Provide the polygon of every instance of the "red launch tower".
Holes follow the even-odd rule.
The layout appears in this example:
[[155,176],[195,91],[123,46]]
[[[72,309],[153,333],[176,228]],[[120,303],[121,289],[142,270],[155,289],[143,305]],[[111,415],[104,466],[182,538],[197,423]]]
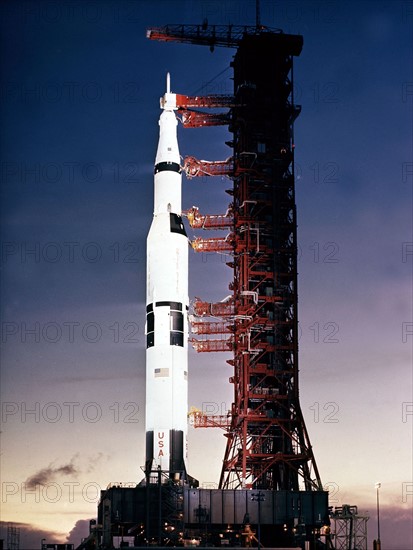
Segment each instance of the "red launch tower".
[[[192,100],[182,95],[183,126],[209,126],[215,124],[228,124],[232,135],[233,156],[225,161],[209,162],[186,157],[183,166],[188,177],[225,174],[233,180],[233,199],[225,215],[200,215],[197,208],[186,212],[192,227],[206,229],[229,229],[227,237],[198,238],[192,243],[195,250],[205,252],[215,251],[232,255],[233,280],[229,286],[233,296],[225,302],[209,304],[196,299],[193,312],[198,318],[193,324],[193,345],[198,352],[233,351],[233,358],[229,362],[235,371],[229,381],[234,385],[234,401],[228,418],[212,418],[197,414],[194,419],[195,427],[220,426],[226,430],[227,443],[220,481],[220,489],[248,488],[274,490],[323,490],[299,402],[298,369],[297,264],[297,246],[294,171],[294,141],[293,124],[301,109],[293,102],[293,58],[301,53],[303,37],[257,27],[183,26],[169,26],[148,31],[149,38],[161,40],[223,46],[237,48],[232,65],[234,72],[234,96],[213,96]],[[230,107],[230,111],[219,115],[186,110],[197,102],[201,106]]]

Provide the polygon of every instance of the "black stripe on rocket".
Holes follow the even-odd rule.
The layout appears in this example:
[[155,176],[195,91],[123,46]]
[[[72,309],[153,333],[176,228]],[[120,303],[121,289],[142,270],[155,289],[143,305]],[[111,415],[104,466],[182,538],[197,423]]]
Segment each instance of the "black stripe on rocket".
[[184,434],[182,430],[174,430],[166,431],[162,430],[157,433],[158,449],[154,449],[154,432],[150,431],[146,432],[146,463],[145,468],[147,472],[151,470],[153,459],[158,459],[163,456],[163,443],[167,437],[169,440],[169,451],[170,457],[169,472],[177,472],[186,471],[184,457]]
[[[155,307],[170,307],[170,345],[184,347],[184,319],[182,311],[182,303],[174,302],[163,302],[156,302]],[[147,313],[146,317],[147,323],[146,325],[147,329],[146,346],[147,348],[155,346],[155,317],[153,309],[153,304],[149,304],[147,307]]]
[[163,171],[171,171],[181,174],[182,170],[181,166],[177,163],[169,161],[164,161],[156,164],[154,170],[154,174],[156,174]]

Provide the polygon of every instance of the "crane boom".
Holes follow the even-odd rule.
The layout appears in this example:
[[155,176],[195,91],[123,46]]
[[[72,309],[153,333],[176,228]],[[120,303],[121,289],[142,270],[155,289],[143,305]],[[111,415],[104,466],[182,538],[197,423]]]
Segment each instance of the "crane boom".
[[256,35],[264,33],[282,33],[282,29],[276,29],[260,26],[210,25],[205,21],[202,25],[169,24],[162,27],[151,27],[147,29],[146,37],[150,39],[169,42],[171,41],[203,45],[207,45],[212,49],[216,46],[231,47],[236,48],[239,44],[245,35]]

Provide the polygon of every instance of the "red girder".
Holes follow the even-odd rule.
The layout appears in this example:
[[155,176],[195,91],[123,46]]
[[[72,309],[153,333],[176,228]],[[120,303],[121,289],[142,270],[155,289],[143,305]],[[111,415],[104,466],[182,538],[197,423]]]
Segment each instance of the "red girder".
[[[214,303],[206,302],[196,297],[193,306],[194,314],[199,317],[204,317],[208,316],[213,317],[220,317],[237,316],[236,318],[240,319],[244,316],[252,319],[252,316],[257,307],[253,300],[255,293],[251,293],[247,294],[241,294],[240,297],[245,303],[237,305],[236,312],[235,311],[235,306],[233,296],[228,297],[225,301]],[[263,318],[264,323],[268,318]],[[279,298],[271,297],[277,300]],[[260,322],[260,318],[258,318],[258,322]]]
[[[247,241],[239,239],[235,234],[231,233],[224,237],[203,238],[199,237],[195,238],[191,243],[193,249],[197,252],[228,252],[240,254],[249,251],[253,251],[257,254],[261,254],[262,257],[269,256],[273,249],[264,245],[247,243]],[[261,298],[266,301],[277,301],[272,297],[268,296]]]
[[231,300],[216,303],[212,303],[203,301],[196,297],[193,306],[194,314],[200,317],[208,316],[215,317],[225,317],[234,315],[234,304],[231,296]]
[[228,234],[227,237],[220,237],[205,239],[201,238],[197,238],[191,242],[191,245],[196,252],[233,252],[234,248],[231,239],[232,234]]
[[183,127],[186,128],[205,127],[214,126],[225,125],[229,124],[230,120],[229,114],[221,113],[208,113],[186,109],[179,109],[178,112],[181,116],[181,122]]
[[200,215],[198,207],[194,206],[190,209],[181,213],[187,217],[191,227],[197,229],[201,228],[204,229],[225,229],[231,227],[233,224],[233,218],[231,215],[231,204],[227,211],[224,215]]
[[233,162],[232,158],[229,158],[224,161],[213,161],[199,160],[192,156],[188,156],[184,158],[183,168],[188,178],[204,176],[216,176],[231,175],[233,172]]
[[234,333],[234,326],[224,322],[194,321],[191,321],[191,332],[194,334],[223,334]]
[[183,171],[184,170],[188,178],[207,176],[221,176],[223,175],[231,177],[236,177],[247,173],[253,175],[257,172],[249,167],[244,167],[240,166],[239,162],[234,163],[234,159],[230,157],[223,161],[210,161],[197,159],[196,157],[190,156],[186,156],[184,159]]
[[[249,391],[248,394],[250,398],[257,399],[261,398],[265,395],[265,399],[271,401],[272,397],[273,399],[278,401],[284,399],[288,399],[288,395],[283,395],[279,393],[269,393],[271,392],[271,388],[257,388]],[[269,417],[272,421],[273,419]]]
[[216,427],[228,430],[231,425],[231,415],[208,415],[200,413],[192,413],[193,420],[192,420],[194,428],[203,428]]
[[179,94],[175,94],[176,98],[176,107],[184,109],[196,107],[199,108],[228,108],[236,106],[233,95],[219,95],[219,94],[203,96],[188,96]]
[[190,341],[192,345],[197,352],[230,352],[233,348],[233,339],[231,338],[220,340],[214,340],[210,339],[202,340],[198,340],[193,337]]
[[[266,363],[261,363],[257,361],[258,362],[255,362],[253,366],[254,370],[254,373],[259,374],[266,374],[273,375],[273,369],[269,368],[268,364]],[[277,376],[287,375],[291,375],[291,371],[287,370],[279,370],[281,371],[277,371]]]

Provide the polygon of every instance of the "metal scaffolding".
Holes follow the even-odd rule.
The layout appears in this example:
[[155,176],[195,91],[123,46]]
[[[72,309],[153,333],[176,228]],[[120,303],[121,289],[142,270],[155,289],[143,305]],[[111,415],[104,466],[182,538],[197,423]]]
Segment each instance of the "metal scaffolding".
[[367,522],[370,516],[359,514],[356,506],[344,505],[341,507],[336,507],[330,516],[332,523],[332,539],[334,550],[367,550]]
[[7,546],[8,550],[19,550],[20,546],[20,528],[17,527],[11,523],[8,523],[7,528]]

